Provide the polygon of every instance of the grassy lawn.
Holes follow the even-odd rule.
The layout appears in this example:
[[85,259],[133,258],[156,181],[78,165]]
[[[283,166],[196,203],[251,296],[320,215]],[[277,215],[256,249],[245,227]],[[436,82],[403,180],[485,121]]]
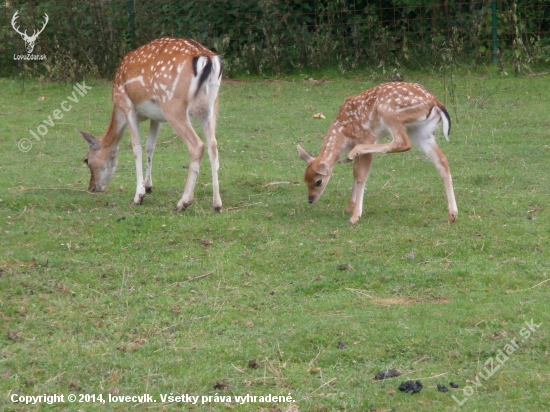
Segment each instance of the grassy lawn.
[[[220,154],[220,182],[224,213],[213,213],[209,158],[204,157],[193,204],[183,214],[172,211],[184,190],[188,150],[167,124],[161,129],[153,167],[154,190],[141,207],[130,206],[135,190],[134,161],[128,132],[121,145],[118,169],[105,193],[88,193],[89,170],[82,161],[88,147],[75,128],[99,135],[105,131],[111,111],[109,82],[86,81],[89,88],[42,137],[38,128],[74,92],[73,85],[48,84],[0,79],[0,148],[0,410],[224,410],[284,412],[323,411],[494,411],[545,410],[550,407],[549,302],[549,219],[550,94],[548,76],[514,78],[484,73],[456,77],[456,105],[451,102],[440,73],[408,73],[404,79],[422,83],[444,102],[453,120],[450,142],[440,139],[440,147],[449,159],[459,211],[457,223],[448,225],[444,186],[435,169],[420,151],[375,156],[361,220],[352,226],[344,212],[352,185],[352,164],[338,164],[320,202],[310,206],[302,179],[305,163],[297,156],[297,143],[315,155],[344,98],[380,83],[367,75],[344,79],[336,75],[315,83],[303,78],[268,81],[229,81],[222,84],[217,134]],[[151,395],[156,402],[68,403],[67,394]],[[13,396],[64,394],[66,402],[54,405],[12,403]],[[398,391],[399,384],[408,379],[423,381],[423,390],[416,395]],[[196,405],[160,398],[169,394],[200,396]],[[404,376],[375,382],[375,373],[393,367]],[[290,396],[293,402],[259,402],[260,395]],[[26,153],[17,149],[22,137],[33,145]],[[254,401],[235,401],[247,395],[259,397]],[[437,383],[450,387],[447,393],[437,391]],[[322,111],[327,119],[311,118]]]

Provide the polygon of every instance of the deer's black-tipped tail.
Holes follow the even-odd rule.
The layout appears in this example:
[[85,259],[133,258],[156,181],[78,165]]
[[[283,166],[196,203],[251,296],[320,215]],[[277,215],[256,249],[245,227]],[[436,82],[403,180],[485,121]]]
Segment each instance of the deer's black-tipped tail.
[[447,140],[451,130],[451,119],[449,114],[445,107],[442,105],[439,107],[443,114],[442,118],[443,124],[443,131],[445,136]]
[[207,56],[197,56],[193,58],[193,70],[194,76],[199,76],[198,82],[195,90],[194,95],[196,97],[204,84],[209,77],[212,71],[213,64],[211,58]]

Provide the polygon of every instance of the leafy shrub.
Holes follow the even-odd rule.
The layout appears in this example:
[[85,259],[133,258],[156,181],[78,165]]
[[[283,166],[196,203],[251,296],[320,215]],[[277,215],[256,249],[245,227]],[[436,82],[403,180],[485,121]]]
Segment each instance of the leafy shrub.
[[[428,64],[442,64],[451,52],[456,61],[476,64],[490,60],[493,54],[491,0],[464,2],[439,2],[432,0],[383,0],[376,2],[365,0],[200,0],[192,1],[170,0],[157,1],[147,0],[92,0],[85,2],[73,0],[49,0],[27,3],[20,0],[2,2],[0,34],[0,75],[14,75],[31,67],[32,74],[40,74],[51,80],[70,80],[76,76],[95,75],[111,78],[122,56],[131,49],[161,36],[176,36],[193,38],[223,55],[227,74],[242,72],[258,74],[276,74],[323,67],[338,67],[343,71],[366,65],[377,67],[408,65],[422,67]],[[533,64],[548,61],[550,42],[550,3],[546,0],[503,0],[498,2],[498,58],[514,65],[516,72],[525,72]],[[24,52],[22,42],[11,27],[10,20],[16,10],[21,14],[20,24],[30,30],[39,26],[45,12],[51,17],[48,27],[39,37],[37,48],[49,57],[47,62],[26,65],[13,60],[13,53]],[[446,49],[446,57],[437,51]]]

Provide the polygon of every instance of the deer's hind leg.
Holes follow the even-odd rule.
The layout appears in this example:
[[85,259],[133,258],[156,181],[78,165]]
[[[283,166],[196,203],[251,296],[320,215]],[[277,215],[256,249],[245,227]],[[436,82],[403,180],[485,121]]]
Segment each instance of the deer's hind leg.
[[[217,108],[217,98],[213,101],[209,101],[207,106],[201,111],[200,115],[202,126],[204,133],[211,166],[213,195],[213,210],[219,212],[222,210],[222,201],[220,196],[218,175],[219,165],[219,158],[217,146],[217,141],[215,135]],[[210,96],[216,96],[218,91],[214,91]]]
[[448,203],[448,222],[455,222],[458,214],[458,210],[456,202],[450,170],[447,158],[439,148],[437,144],[434,136],[430,130],[414,129],[410,131],[411,138],[415,144],[422,150],[435,166],[444,184]]

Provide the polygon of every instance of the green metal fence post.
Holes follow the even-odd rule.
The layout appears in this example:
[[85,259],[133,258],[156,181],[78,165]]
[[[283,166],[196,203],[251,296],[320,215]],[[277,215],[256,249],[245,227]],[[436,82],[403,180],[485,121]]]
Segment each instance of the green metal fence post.
[[498,63],[498,47],[497,41],[498,43],[497,26],[497,1],[493,0],[495,1],[492,1],[492,56],[493,64],[497,65]]
[[135,38],[135,34],[134,15],[135,17],[134,8],[134,0],[129,0],[128,3],[129,20],[130,38],[130,46],[132,50],[135,48],[134,40]]

